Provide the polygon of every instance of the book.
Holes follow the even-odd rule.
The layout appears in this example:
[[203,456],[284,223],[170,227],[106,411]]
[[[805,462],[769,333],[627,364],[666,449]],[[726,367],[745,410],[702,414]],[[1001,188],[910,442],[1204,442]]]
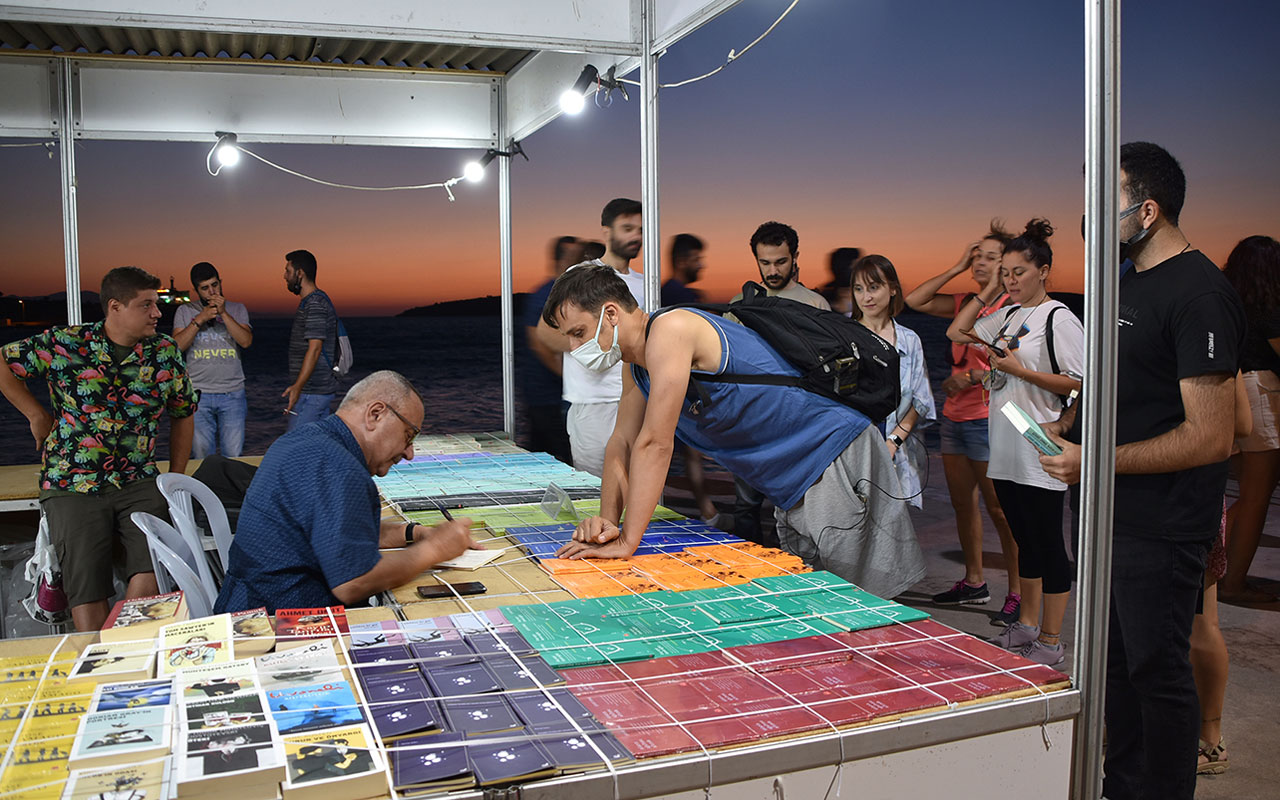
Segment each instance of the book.
[[386,740],[414,734],[437,732],[443,728],[440,711],[422,674],[416,671],[388,676],[377,676],[362,682],[373,723],[382,738]]
[[231,662],[179,668],[175,680],[178,695],[183,702],[188,702],[232,694],[255,691],[258,687],[257,674],[253,659],[241,659]]
[[131,763],[165,755],[169,752],[169,730],[171,711],[170,706],[152,706],[99,712],[83,715],[69,757],[70,767],[79,768]]
[[281,734],[304,732],[327,728],[364,723],[364,717],[350,685],[344,681],[331,682],[286,688],[275,688],[266,691],[267,704]]
[[265,721],[267,715],[264,708],[262,696],[257,691],[214,697],[186,702],[182,708],[182,721],[185,728],[192,731],[216,728],[225,728]]
[[344,605],[312,608],[276,609],[276,634],[277,646],[289,648],[308,639],[330,637],[350,633]]
[[436,565],[435,569],[475,570],[496,559],[503,554],[503,549],[484,550],[468,549],[458,556],[447,561],[440,562]]
[[162,800],[169,795],[170,767],[170,758],[161,758],[138,763],[100,768],[75,770],[70,773],[61,800]]
[[434,690],[434,694],[439,697],[465,696],[499,691],[502,687],[497,678],[478,657],[474,662],[454,664],[439,664],[424,668],[428,682]]
[[173,696],[173,685],[171,680],[144,680],[101,684],[95,688],[89,707],[90,712],[106,711],[148,706],[167,706],[171,704]]
[[603,766],[606,758],[610,764],[623,764],[634,760],[631,755],[615,737],[606,731],[571,732],[541,735],[536,739],[560,773],[583,770]]
[[497,679],[501,689],[509,690],[528,689],[543,686],[559,686],[565,684],[565,679],[537,655],[526,654],[518,657],[503,655],[491,655],[485,658],[485,665]]
[[132,642],[91,645],[84,651],[71,670],[68,681],[92,680],[97,681],[115,681],[151,679],[155,674],[155,654],[150,643]]
[[334,639],[328,638],[303,643],[293,648],[262,655],[255,659],[260,683],[264,689],[319,683],[334,680],[343,680],[342,668],[336,652]]
[[501,694],[486,697],[456,697],[444,699],[441,703],[447,723],[452,731],[463,734],[469,738],[488,737],[524,730],[523,722]]
[[1001,408],[1002,413],[1007,417],[1017,431],[1041,453],[1050,456],[1062,455],[1063,450],[1059,445],[1048,437],[1041,426],[1013,401],[1007,401]]
[[396,791],[415,790],[443,791],[469,787],[475,784],[463,735],[454,733],[441,733],[427,736],[418,736],[401,739],[388,749],[392,769],[393,781]]
[[354,649],[349,653],[355,667],[363,678],[377,675],[388,675],[416,669],[408,648],[402,645],[383,645],[383,646]]
[[234,660],[233,640],[229,613],[189,621],[172,623],[162,627],[160,631],[158,671],[160,675],[172,675],[182,668],[215,664],[225,664]]
[[397,620],[382,620],[373,622],[350,624],[350,648],[357,649],[387,645],[401,645],[406,643],[406,637],[400,629],[401,623]]
[[265,607],[260,607],[231,613],[231,620],[235,651],[239,657],[249,657],[263,654],[272,650],[275,645],[275,634],[271,619]]
[[286,735],[283,739],[288,774],[282,788],[284,800],[327,800],[331,798],[365,798],[381,796],[389,791],[386,767],[369,728],[364,725],[354,725],[317,732]]
[[176,591],[166,594],[121,600],[113,607],[100,632],[100,641],[104,643],[127,641],[141,641],[154,639],[163,625],[188,619],[189,613],[183,593]]
[[579,728],[592,729],[600,727],[591,712],[567,689],[555,689],[544,692],[540,690],[513,692],[506,697],[527,726],[533,731],[574,731]]
[[182,732],[175,757],[177,794],[182,797],[268,784],[284,780],[286,776],[283,748],[278,734],[270,722],[261,722],[227,728],[216,728]]
[[467,750],[477,782],[482,787],[532,780],[556,774],[556,766],[545,750],[534,740],[526,739],[497,742],[481,741],[469,743]]

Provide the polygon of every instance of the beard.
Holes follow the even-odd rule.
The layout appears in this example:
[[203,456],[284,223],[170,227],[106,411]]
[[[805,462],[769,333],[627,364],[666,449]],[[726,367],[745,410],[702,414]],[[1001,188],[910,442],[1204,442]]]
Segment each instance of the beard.
[[611,237],[609,244],[609,251],[623,258],[630,260],[635,258],[641,249],[642,245],[642,241],[637,241],[629,243],[623,243]]
[[761,278],[766,287],[770,289],[779,290],[788,285],[793,279],[795,275],[795,268],[785,275],[770,275]]
[[302,284],[301,277],[295,279],[286,281],[287,288],[292,293],[296,295],[300,294]]

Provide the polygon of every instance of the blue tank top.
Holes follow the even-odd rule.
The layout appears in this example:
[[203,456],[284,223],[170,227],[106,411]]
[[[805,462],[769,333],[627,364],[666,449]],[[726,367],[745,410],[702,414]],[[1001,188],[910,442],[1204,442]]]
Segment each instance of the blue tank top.
[[[796,387],[703,382],[710,405],[687,400],[677,423],[677,438],[708,456],[770,498],[777,507],[786,510],[796,505],[827,468],[870,423],[864,415],[836,401]],[[727,373],[800,375],[798,371],[756,333],[741,325],[695,309],[685,309],[706,318],[719,333],[722,355],[715,374],[694,370],[692,376]],[[632,365],[633,378],[647,400],[650,388],[649,375],[643,368]]]

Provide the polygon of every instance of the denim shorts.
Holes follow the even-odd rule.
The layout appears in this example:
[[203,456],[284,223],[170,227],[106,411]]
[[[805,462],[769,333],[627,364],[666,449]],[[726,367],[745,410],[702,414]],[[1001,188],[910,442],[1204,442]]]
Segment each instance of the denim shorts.
[[941,450],[944,455],[962,455],[973,461],[988,462],[990,457],[989,448],[988,419],[982,419],[960,422],[954,421],[943,416],[940,433],[941,441]]

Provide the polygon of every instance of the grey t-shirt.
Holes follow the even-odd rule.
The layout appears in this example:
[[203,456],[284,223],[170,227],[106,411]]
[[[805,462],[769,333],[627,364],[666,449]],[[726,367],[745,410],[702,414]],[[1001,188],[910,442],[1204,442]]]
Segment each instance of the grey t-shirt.
[[288,353],[289,376],[291,381],[299,374],[310,340],[317,339],[322,341],[321,354],[310,377],[303,387],[301,392],[309,394],[334,394],[338,388],[338,378],[332,369],[336,355],[337,333],[337,315],[331,300],[324,291],[317,289],[300,302],[293,321]]
[[[203,392],[216,393],[228,393],[244,390],[244,378],[241,349],[229,332],[223,320],[220,316],[200,326],[191,345],[185,352],[188,374],[194,386]],[[175,312],[174,331],[187,327],[204,308],[198,301],[181,305]],[[246,308],[242,303],[226,301],[224,312],[245,327],[249,327],[249,316]]]

